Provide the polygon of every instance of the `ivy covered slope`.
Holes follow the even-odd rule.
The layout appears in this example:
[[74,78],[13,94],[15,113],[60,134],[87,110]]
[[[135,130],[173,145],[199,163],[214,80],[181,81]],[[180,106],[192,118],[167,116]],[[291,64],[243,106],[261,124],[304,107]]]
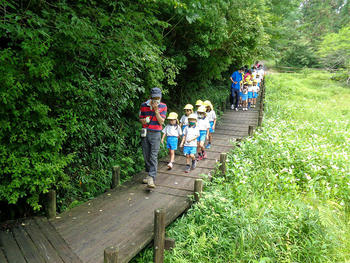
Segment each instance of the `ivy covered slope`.
[[82,0],[70,1],[11,1],[1,2],[0,45],[0,116],[0,199],[3,203],[15,204],[22,199],[34,210],[41,210],[40,195],[51,188],[57,188],[59,209],[64,209],[73,199],[94,196],[108,187],[110,180],[109,170],[112,165],[121,165],[124,179],[141,168],[142,160],[140,152],[137,117],[140,103],[147,98],[147,91],[157,85],[163,88],[165,101],[171,109],[195,100],[200,93],[202,99],[212,99],[214,104],[221,98],[215,95],[215,83],[228,77],[226,71],[233,68],[229,66],[243,63],[261,54],[267,40],[262,21],[264,1],[253,1],[233,0],[174,1],[167,0],[113,1],[109,0],[91,1]]
[[[222,263],[233,262],[243,263],[304,262],[350,262],[350,231],[349,227],[350,187],[350,104],[350,90],[336,82],[329,80],[330,73],[306,70],[297,74],[283,74],[277,73],[267,76],[266,87],[266,103],[263,128],[242,142],[240,147],[235,147],[228,155],[227,171],[225,179],[217,174],[205,189],[202,200],[192,207],[187,214],[173,223],[167,230],[167,235],[176,239],[176,249],[166,253],[165,262],[177,263],[214,262]],[[135,258],[133,262],[152,262],[152,247],[145,250]]]

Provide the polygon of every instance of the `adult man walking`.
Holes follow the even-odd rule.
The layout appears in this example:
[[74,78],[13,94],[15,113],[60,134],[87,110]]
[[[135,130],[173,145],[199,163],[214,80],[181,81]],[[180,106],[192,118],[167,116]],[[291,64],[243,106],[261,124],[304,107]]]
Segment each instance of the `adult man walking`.
[[240,69],[234,72],[233,73],[230,78],[231,82],[232,80],[231,89],[231,94],[230,99],[231,105],[231,109],[236,109],[234,110],[238,111],[238,106],[240,95],[239,96],[240,88],[240,82],[242,79],[242,74],[244,70],[244,68],[240,68]]
[[155,187],[155,181],[157,173],[158,159],[158,154],[160,147],[162,126],[165,120],[167,112],[167,107],[165,103],[161,103],[162,91],[156,87],[151,90],[151,98],[147,101],[141,104],[141,107],[139,119],[142,124],[142,130],[141,137],[142,147],[145,164],[146,172],[148,172],[148,176],[143,182],[148,184],[148,187],[153,188]]

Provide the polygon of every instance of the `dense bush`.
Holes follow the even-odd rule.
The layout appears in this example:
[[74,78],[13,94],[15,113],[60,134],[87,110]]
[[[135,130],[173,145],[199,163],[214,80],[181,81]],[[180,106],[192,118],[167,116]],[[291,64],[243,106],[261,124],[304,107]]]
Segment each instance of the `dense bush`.
[[221,0],[185,1],[112,1],[108,0],[92,1],[17,1],[11,0],[1,2],[0,45],[0,83],[1,122],[0,131],[0,200],[13,204],[22,198],[35,210],[41,209],[40,195],[50,188],[57,188],[59,208],[63,209],[74,199],[81,197],[89,198],[103,191],[110,183],[110,166],[117,164],[121,165],[124,178],[142,168],[142,162],[137,117],[140,103],[146,99],[148,90],[154,86],[162,87],[170,109],[196,99],[192,97],[214,88],[216,82],[228,77],[226,72],[232,66],[245,62],[262,53],[266,39],[258,10],[264,1],[251,1],[251,6],[245,6],[246,1],[237,0],[225,1]]

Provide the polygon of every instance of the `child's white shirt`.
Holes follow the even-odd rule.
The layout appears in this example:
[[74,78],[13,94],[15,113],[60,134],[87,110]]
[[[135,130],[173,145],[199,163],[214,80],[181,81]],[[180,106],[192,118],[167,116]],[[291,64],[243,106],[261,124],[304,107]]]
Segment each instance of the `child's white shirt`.
[[216,118],[216,114],[214,110],[209,111],[211,112],[207,112],[207,117],[209,121],[210,122],[214,121]]
[[253,86],[248,86],[248,92],[252,92],[253,90]]
[[211,127],[210,126],[210,125],[208,117],[203,118],[205,119],[199,119],[198,117],[197,125],[199,129],[199,130],[203,131],[201,130],[206,130]]
[[253,92],[258,92],[259,91],[259,87],[256,85],[257,86],[253,86]]
[[[195,138],[199,136],[200,134],[198,126],[197,125],[193,127],[188,126],[186,127],[185,128],[183,133],[185,137],[186,135],[186,139],[184,145],[185,146],[192,146],[196,147],[197,145],[197,140]],[[191,142],[187,142],[190,140],[192,140]]]
[[174,125],[176,126],[168,124],[167,124],[163,130],[161,131],[167,136],[173,136],[177,137],[182,135],[182,131],[179,125]]
[[243,94],[248,94],[248,88],[246,87],[247,88],[243,88],[242,91]]
[[183,115],[180,120],[180,123],[183,125],[188,125],[188,116],[184,115]]

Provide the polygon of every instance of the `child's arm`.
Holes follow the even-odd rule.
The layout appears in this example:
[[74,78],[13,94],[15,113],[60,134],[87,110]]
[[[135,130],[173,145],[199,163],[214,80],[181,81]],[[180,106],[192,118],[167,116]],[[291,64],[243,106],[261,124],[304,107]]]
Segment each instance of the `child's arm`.
[[161,141],[162,145],[164,142],[164,138],[165,140],[166,133],[163,133],[163,135]]
[[215,117],[214,122],[212,129],[215,130],[216,125],[216,121],[217,121]]
[[186,139],[186,135],[184,135],[181,142],[180,147],[183,147],[184,145],[184,143]]
[[206,139],[207,140],[209,140],[209,128],[207,128]]

